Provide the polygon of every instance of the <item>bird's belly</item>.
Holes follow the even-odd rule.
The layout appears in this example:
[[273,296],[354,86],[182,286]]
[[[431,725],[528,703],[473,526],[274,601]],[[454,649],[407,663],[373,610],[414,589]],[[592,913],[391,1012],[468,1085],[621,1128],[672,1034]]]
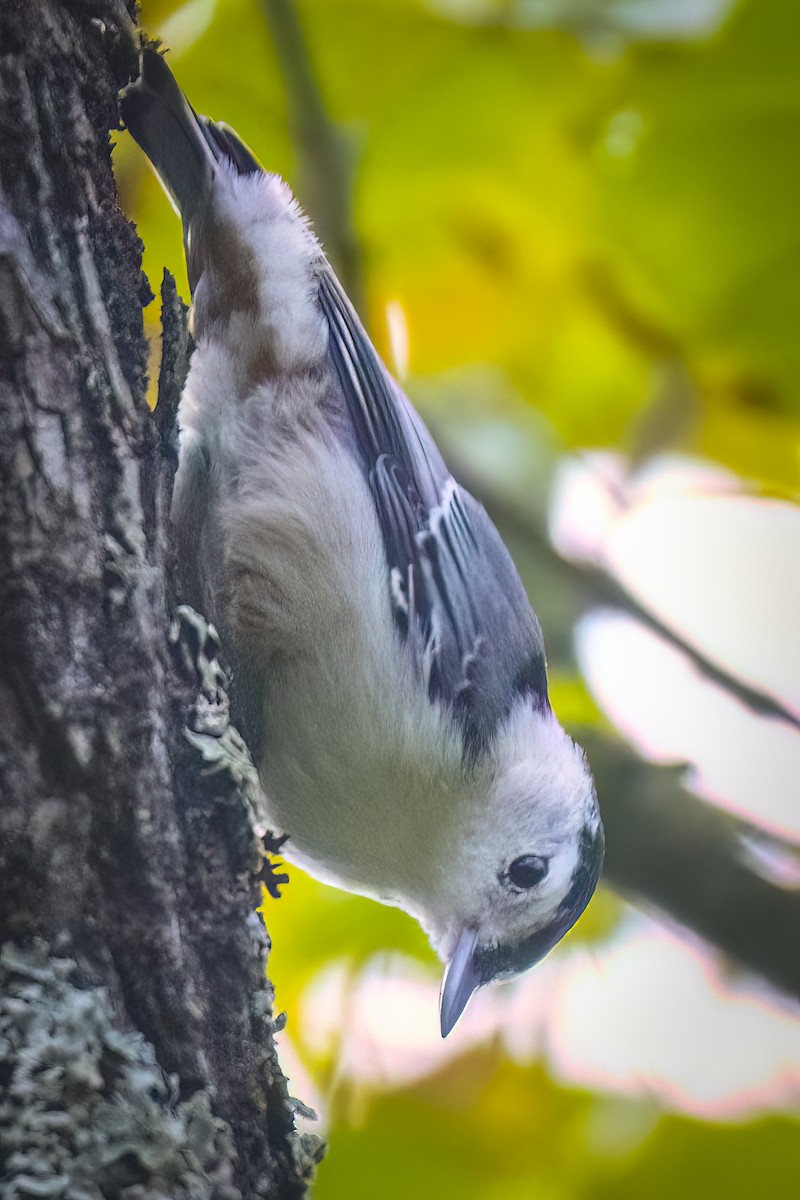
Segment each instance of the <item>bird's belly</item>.
[[359,464],[332,441],[308,437],[270,454],[260,481],[249,481],[225,512],[226,572],[222,606],[236,672],[249,680],[258,702],[248,724],[260,723],[254,740],[271,821],[290,837],[289,852],[320,874],[355,890],[390,897],[398,863],[414,856],[427,859],[448,806],[440,797],[455,790],[461,771],[461,745],[449,718],[430,702],[421,666],[401,640],[392,619],[388,575],[381,536],[371,496]]
[[[392,626],[370,626],[361,612],[352,611],[327,622],[328,637],[305,641],[303,653],[276,660],[268,673],[264,702],[264,743],[259,767],[271,816],[291,840],[287,850],[313,872],[349,888],[387,897],[399,863],[428,853],[433,836],[430,805],[447,769],[414,694],[412,673],[386,661],[384,639],[397,637]],[[421,746],[420,732],[428,736]]]

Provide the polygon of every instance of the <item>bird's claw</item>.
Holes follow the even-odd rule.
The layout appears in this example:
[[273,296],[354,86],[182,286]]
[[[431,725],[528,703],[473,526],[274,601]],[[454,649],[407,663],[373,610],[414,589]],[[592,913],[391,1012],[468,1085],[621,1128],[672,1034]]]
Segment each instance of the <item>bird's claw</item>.
[[281,894],[279,889],[289,883],[289,875],[284,872],[279,873],[280,868],[284,866],[282,862],[270,857],[280,852],[289,835],[277,835],[269,831],[261,840],[265,855],[258,877],[272,899],[279,899]]

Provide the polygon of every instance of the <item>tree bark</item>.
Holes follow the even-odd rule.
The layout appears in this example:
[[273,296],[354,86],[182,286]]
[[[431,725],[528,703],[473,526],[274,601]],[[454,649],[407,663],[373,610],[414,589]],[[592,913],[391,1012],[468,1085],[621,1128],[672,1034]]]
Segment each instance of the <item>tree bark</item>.
[[145,403],[147,356],[141,310],[150,293],[140,266],[140,242],[118,207],[107,132],[117,126],[116,93],[137,71],[132,0],[3,0],[0,17],[0,829],[0,1200],[12,1197],[294,1197],[303,1195],[318,1145],[294,1133],[293,1107],[275,1055],[272,992],[264,974],[269,941],[258,917],[260,851],[257,789],[246,752],[230,724],[214,637],[192,613],[174,618],[168,516],[174,462],[173,423],[188,353],[183,312],[169,279],[164,288],[164,352],[156,418]]

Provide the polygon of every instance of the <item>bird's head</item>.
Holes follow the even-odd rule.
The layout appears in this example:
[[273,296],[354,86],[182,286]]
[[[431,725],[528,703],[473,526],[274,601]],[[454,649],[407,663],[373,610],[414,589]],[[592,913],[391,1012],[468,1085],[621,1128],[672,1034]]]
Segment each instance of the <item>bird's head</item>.
[[446,899],[431,930],[434,943],[446,964],[441,1000],[441,1035],[450,1033],[473,992],[484,984],[519,974],[540,961],[574,924],[595,891],[603,860],[604,838],[594,784],[584,753],[561,728],[549,708],[544,714],[527,703],[520,704],[498,735],[492,753],[487,794],[462,842],[448,855],[450,880]]

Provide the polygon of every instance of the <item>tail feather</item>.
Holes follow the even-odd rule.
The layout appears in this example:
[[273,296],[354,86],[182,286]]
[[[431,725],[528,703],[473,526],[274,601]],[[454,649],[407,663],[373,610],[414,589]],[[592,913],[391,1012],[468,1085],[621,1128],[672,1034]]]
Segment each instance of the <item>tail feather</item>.
[[225,159],[233,164],[241,175],[262,173],[263,169],[249,148],[227,124],[213,122],[205,117],[199,118],[206,139],[217,160]]
[[120,100],[121,112],[127,128],[150,160],[184,222],[185,229],[208,201],[218,165],[222,161],[229,161],[240,174],[259,173],[262,169],[250,151],[231,129],[197,115],[180,89],[166,61],[154,48],[146,47],[140,54],[140,77],[125,89]]

